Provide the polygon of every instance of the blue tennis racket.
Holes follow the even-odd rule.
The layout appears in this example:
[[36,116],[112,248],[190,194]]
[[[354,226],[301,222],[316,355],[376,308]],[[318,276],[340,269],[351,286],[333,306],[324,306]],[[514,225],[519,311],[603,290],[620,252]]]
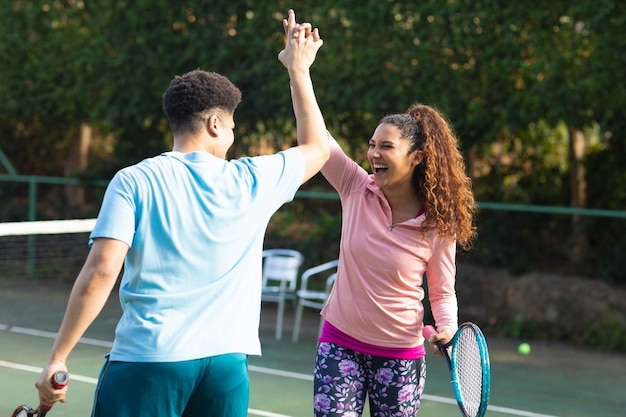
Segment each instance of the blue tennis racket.
[[[464,417],[482,417],[486,414],[490,393],[490,364],[488,350],[485,338],[478,326],[469,322],[462,323],[449,343],[438,343],[438,347],[446,360],[450,371],[452,387],[460,410]],[[425,326],[423,330],[423,336],[427,340],[437,332],[433,326]]]

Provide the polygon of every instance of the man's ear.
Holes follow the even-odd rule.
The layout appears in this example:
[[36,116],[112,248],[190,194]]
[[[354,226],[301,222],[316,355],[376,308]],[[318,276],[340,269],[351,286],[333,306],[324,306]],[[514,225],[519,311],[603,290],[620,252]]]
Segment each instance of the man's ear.
[[208,118],[206,123],[207,131],[208,132],[210,136],[217,137],[219,134],[219,124],[220,122],[218,116],[215,114],[211,114]]

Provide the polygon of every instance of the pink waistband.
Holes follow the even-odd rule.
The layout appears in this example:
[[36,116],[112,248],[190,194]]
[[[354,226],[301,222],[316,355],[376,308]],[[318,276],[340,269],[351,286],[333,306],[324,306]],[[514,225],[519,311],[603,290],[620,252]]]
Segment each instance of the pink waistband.
[[336,344],[354,351],[379,357],[398,359],[407,359],[411,360],[418,359],[425,356],[425,349],[424,345],[408,348],[394,348],[382,347],[364,343],[342,332],[327,321],[325,321],[318,341]]

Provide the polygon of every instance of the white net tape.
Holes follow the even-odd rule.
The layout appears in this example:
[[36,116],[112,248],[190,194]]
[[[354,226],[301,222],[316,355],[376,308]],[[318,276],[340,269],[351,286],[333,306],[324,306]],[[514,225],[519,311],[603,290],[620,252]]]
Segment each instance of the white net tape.
[[78,220],[66,220],[23,222],[0,223],[0,280],[49,279],[73,280],[80,270],[89,250],[88,241],[90,233],[95,223],[95,219],[80,219]]

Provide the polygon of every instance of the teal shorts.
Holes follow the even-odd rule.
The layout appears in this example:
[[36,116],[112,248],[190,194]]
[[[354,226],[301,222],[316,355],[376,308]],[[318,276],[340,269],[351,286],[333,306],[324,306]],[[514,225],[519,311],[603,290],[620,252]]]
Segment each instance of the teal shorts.
[[249,401],[248,357],[243,354],[226,354],[217,356],[188,361],[159,363],[122,362],[106,360],[101,372],[95,394],[92,417],[135,417],[139,416],[196,417],[246,417]]

